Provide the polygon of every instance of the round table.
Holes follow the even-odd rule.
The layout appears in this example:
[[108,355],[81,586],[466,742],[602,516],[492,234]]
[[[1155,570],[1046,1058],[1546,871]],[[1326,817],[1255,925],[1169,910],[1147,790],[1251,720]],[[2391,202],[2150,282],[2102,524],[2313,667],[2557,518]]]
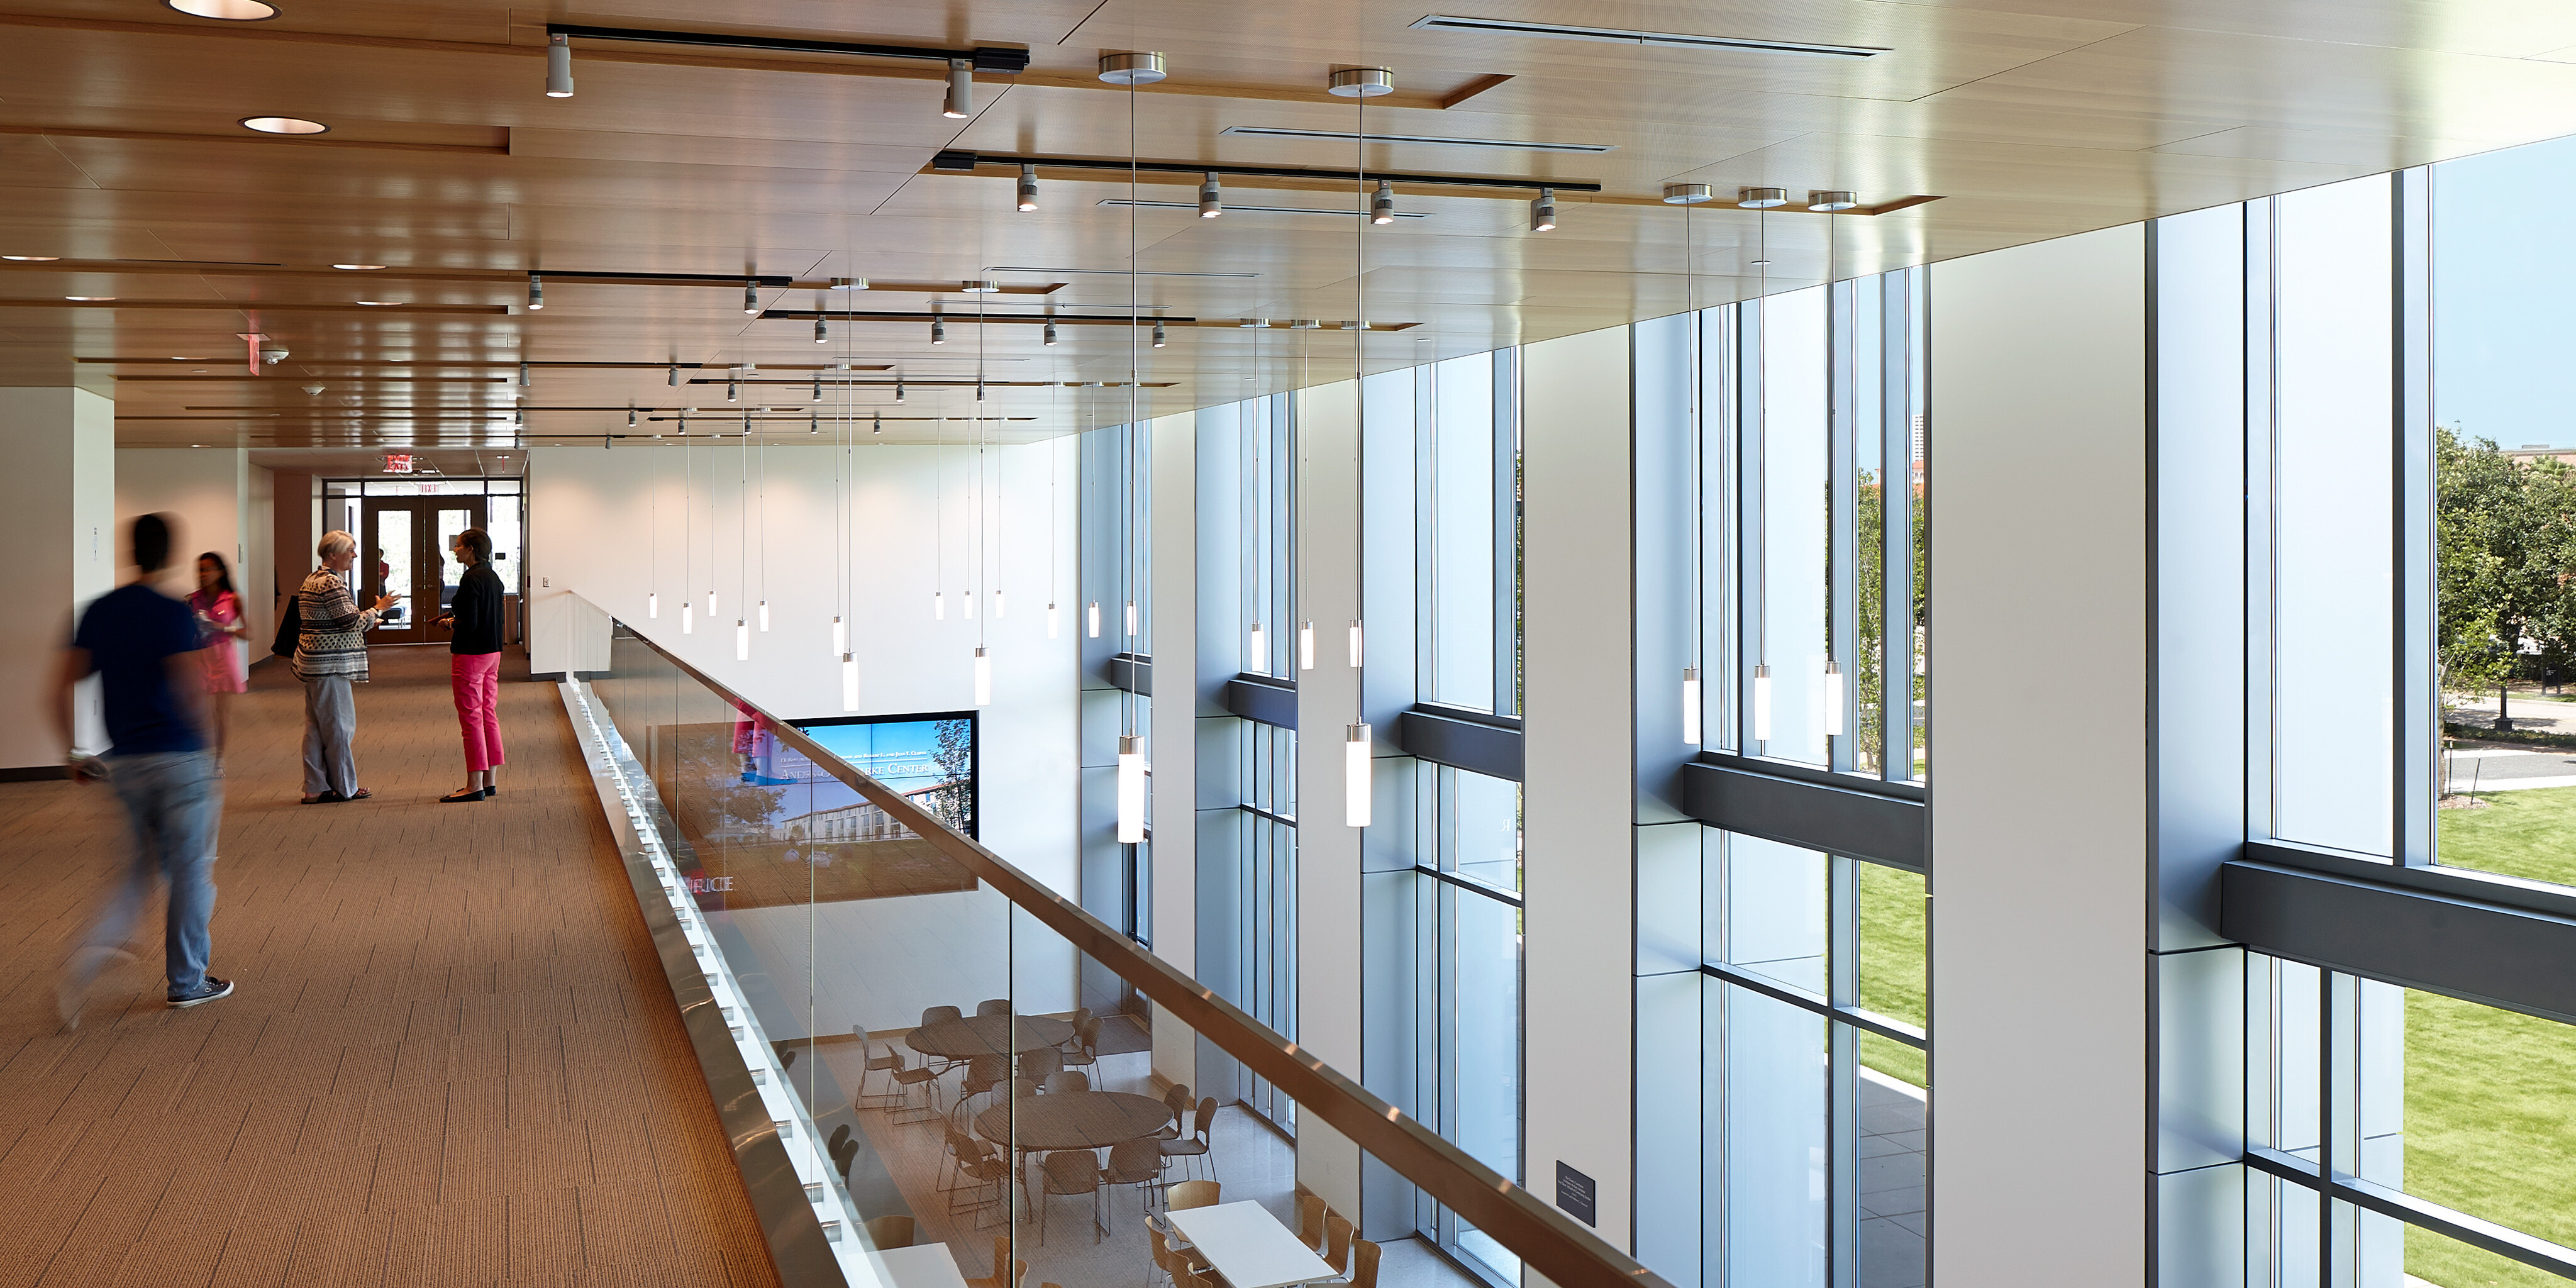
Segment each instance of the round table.
[[982,1055],[1007,1055],[1061,1045],[1073,1037],[1073,1026],[1067,1021],[1043,1017],[990,1015],[946,1020],[912,1030],[905,1038],[906,1045],[923,1054],[960,1061]]
[[975,1128],[985,1139],[1027,1152],[1105,1148],[1130,1140],[1151,1136],[1172,1120],[1171,1110],[1158,1099],[1126,1093],[1090,1091],[1047,1093],[988,1108],[975,1116]]

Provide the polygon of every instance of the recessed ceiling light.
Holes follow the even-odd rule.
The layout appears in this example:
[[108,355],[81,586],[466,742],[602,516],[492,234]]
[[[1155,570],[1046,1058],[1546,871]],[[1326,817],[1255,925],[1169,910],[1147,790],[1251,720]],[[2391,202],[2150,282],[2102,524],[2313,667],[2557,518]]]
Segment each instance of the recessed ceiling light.
[[321,123],[301,118],[274,116],[260,116],[242,119],[239,124],[248,129],[258,132],[280,135],[314,135],[326,132],[329,127]]
[[204,18],[233,21],[257,21],[274,17],[277,11],[274,7],[259,0],[164,0],[168,7],[187,15]]
[[377,264],[347,263],[335,263],[330,266],[337,270],[350,271],[371,271],[384,269],[385,265]]
[[51,262],[57,260],[61,257],[55,256],[23,255],[7,255],[0,258],[11,261],[26,262]]
[[118,297],[107,297],[76,295],[68,295],[62,298],[68,301],[85,302],[105,302],[114,300]]
[[[1340,208],[1293,207],[1229,204],[1225,208],[1228,212],[1273,213],[1342,216],[1361,215],[1369,212]],[[1105,199],[1097,203],[1102,206],[1197,211],[1197,203],[1118,199]],[[1425,219],[1431,217],[1426,213],[1397,211],[1392,217],[1399,219]],[[1249,274],[1142,274],[1157,276],[1253,276]]]
[[1608,145],[1461,137],[1371,133],[1364,136],[1355,132],[1274,127],[1230,126],[1219,132],[1228,135],[1348,141],[1418,144],[1511,150],[1595,154],[1616,150],[1617,145]]
[[1893,51],[1882,47],[1866,47],[1581,26],[1566,24],[1522,22],[1449,15],[1431,14],[1408,25],[1416,29],[1473,31],[1498,34],[1725,51],[1763,52],[1841,58],[1868,58]]
[[382,307],[398,306],[405,302],[397,301],[369,300],[362,299],[353,301],[361,306]]

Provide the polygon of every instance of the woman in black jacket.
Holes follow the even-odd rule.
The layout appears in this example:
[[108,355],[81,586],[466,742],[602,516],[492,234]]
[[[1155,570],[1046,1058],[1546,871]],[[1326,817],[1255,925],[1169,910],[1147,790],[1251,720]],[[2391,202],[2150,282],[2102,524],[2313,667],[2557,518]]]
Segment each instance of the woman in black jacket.
[[504,757],[497,717],[497,670],[501,648],[503,588],[499,577],[491,568],[491,539],[485,530],[470,527],[453,538],[452,554],[466,567],[442,624],[452,626],[451,659],[452,690],[461,728],[468,779],[466,787],[439,799],[444,803],[462,803],[496,796],[495,774]]

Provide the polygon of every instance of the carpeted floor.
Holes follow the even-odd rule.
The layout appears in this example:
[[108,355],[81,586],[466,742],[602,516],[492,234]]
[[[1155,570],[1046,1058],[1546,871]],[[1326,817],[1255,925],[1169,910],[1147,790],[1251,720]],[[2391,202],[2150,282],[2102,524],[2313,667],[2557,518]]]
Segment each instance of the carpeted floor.
[[124,855],[123,824],[108,791],[61,782],[0,784],[0,982],[0,1288],[22,1285],[744,1285],[778,1283],[552,685],[525,682],[525,657],[506,655],[500,709],[509,758],[495,801],[437,805],[464,772],[441,648],[378,648],[374,682],[357,688],[359,769],[372,801],[299,806],[301,693],[277,661],[254,668],[253,692],[235,700],[213,927],[213,973],[238,981],[234,997],[179,1013],[164,1007],[158,905],[145,914],[129,962],[103,976],[76,1031],[55,1015],[56,971]]

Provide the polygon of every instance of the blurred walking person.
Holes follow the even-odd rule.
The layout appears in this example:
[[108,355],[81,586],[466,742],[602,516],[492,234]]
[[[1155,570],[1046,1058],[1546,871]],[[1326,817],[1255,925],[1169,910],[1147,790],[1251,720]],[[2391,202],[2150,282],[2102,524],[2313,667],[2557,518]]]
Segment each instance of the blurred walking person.
[[136,577],[93,602],[81,615],[61,662],[49,716],[67,749],[75,739],[75,687],[90,674],[100,675],[103,716],[111,747],[104,758],[72,750],[68,762],[76,782],[108,782],[126,809],[132,834],[130,858],[121,884],[68,962],[58,986],[58,1009],[65,1025],[76,1025],[89,987],[105,964],[117,958],[157,877],[170,884],[164,937],[168,1003],[174,1008],[191,1007],[231,995],[233,982],[207,974],[214,892],[211,874],[221,807],[221,787],[207,739],[199,629],[188,606],[152,587],[151,580],[168,562],[173,536],[167,516],[152,514],[135,519],[129,534]]
[[451,611],[439,620],[452,628],[451,659],[452,691],[461,729],[468,784],[441,799],[442,803],[463,803],[497,796],[496,770],[505,760],[497,716],[497,672],[502,644],[503,585],[491,566],[491,539],[485,530],[471,527],[457,534],[450,547],[455,558],[466,567],[452,600]]
[[201,553],[196,562],[197,589],[187,602],[196,619],[201,646],[197,654],[200,664],[202,686],[211,703],[211,720],[218,775],[228,746],[229,707],[233,695],[246,691],[246,670],[241,650],[234,642],[249,637],[240,598],[231,581],[227,562],[216,552]]
[[358,785],[353,749],[355,720],[352,684],[368,680],[367,634],[395,604],[398,596],[378,595],[367,609],[360,609],[352,597],[349,574],[358,553],[353,535],[336,529],[323,535],[316,548],[322,564],[306,578],[296,596],[300,627],[291,669],[305,687],[304,804],[333,803],[370,798],[372,791]]

